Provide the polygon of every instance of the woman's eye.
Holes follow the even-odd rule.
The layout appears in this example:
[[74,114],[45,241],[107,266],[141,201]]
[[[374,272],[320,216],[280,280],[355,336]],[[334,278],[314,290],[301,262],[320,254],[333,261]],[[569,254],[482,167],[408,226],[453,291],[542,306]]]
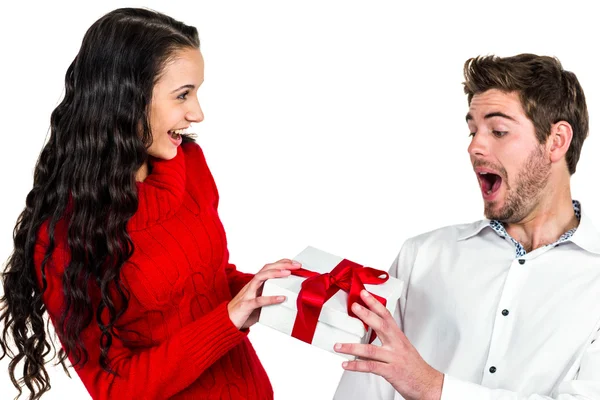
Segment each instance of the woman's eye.
[[188,94],[189,94],[189,91],[187,91],[183,93],[178,96],[177,99],[185,100],[186,99]]

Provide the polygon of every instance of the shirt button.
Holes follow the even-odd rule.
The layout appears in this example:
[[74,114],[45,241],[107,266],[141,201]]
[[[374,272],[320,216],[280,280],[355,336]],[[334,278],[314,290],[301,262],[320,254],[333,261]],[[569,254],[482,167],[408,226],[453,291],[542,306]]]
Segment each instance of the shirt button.
[[496,372],[496,368],[495,366],[491,366],[489,370],[491,372],[489,373],[494,373]]
[[519,259],[519,263],[522,265],[525,264],[525,259]]
[[502,315],[505,316],[509,315],[509,310],[505,309],[503,310],[502,311]]

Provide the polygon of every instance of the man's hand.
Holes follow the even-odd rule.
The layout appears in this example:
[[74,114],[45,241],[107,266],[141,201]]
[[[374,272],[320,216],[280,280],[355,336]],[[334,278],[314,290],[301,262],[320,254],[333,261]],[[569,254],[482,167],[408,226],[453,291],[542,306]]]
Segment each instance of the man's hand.
[[349,361],[342,364],[344,369],[352,371],[373,373],[381,376],[385,379],[407,400],[440,400],[443,381],[443,374],[433,368],[425,362],[403,333],[390,313],[385,307],[365,290],[361,292],[361,297],[369,309],[363,307],[356,303],[352,304],[352,310],[357,316],[374,330],[382,343],[382,347],[369,344],[343,344],[337,343],[334,348],[336,352],[354,355],[361,358],[354,361]]

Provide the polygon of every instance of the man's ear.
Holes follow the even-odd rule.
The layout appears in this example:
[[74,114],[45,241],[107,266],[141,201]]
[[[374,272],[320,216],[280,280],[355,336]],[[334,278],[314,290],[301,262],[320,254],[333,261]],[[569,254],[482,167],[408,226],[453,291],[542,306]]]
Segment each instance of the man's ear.
[[571,125],[565,121],[559,121],[559,122],[552,124],[549,138],[547,144],[547,149],[550,155],[550,159],[552,163],[557,162],[564,158],[570,146],[573,135],[573,131]]

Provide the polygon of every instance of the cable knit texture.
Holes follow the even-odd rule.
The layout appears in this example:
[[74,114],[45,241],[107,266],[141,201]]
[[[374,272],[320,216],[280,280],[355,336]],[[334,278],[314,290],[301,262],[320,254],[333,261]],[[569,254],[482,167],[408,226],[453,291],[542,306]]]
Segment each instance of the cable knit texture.
[[[218,193],[200,147],[192,142],[179,147],[177,156],[171,160],[151,160],[152,171],[145,181],[138,184],[139,209],[127,225],[135,246],[134,254],[122,269],[123,282],[130,294],[128,310],[119,321],[118,338],[114,336],[109,355],[118,377],[107,373],[99,367],[100,331],[94,322],[84,331],[82,337],[89,355],[88,362],[76,370],[93,399],[245,399],[267,400],[274,398],[270,382],[245,332],[239,331],[228,318],[227,303],[253,276],[238,271],[229,261],[225,233],[217,213]],[[44,298],[52,322],[57,321],[64,306],[62,291],[62,273],[68,261],[65,223],[58,223],[55,234],[57,246],[46,269],[48,285]],[[48,239],[47,222],[40,230],[35,256],[38,279],[41,285],[40,269]],[[97,295],[92,294],[93,302],[98,305]]]

